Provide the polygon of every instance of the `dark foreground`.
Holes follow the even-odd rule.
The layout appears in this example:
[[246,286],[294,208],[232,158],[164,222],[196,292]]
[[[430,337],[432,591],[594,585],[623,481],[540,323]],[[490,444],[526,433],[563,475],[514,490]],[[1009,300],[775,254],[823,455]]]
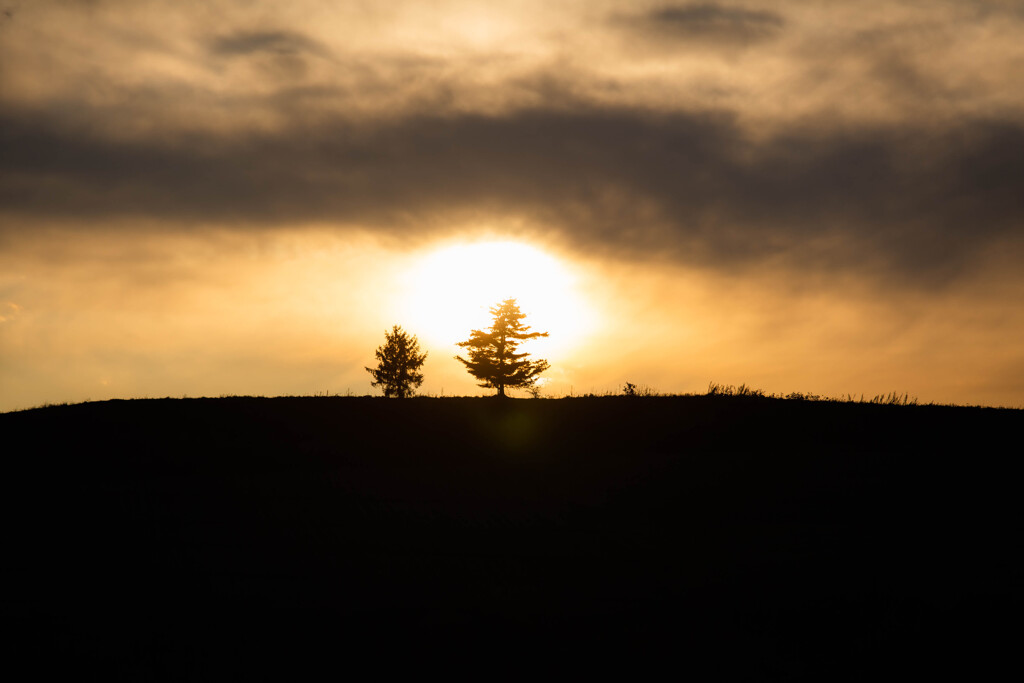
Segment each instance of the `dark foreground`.
[[979,673],[1009,664],[1017,672],[1024,593],[1021,492],[1023,411],[807,403],[764,399],[686,397],[537,400],[320,398],[157,400],[96,403],[0,415],[4,438],[2,606],[8,627],[5,662],[29,662],[38,674],[94,671],[134,680],[280,679],[318,668],[334,679],[371,665],[379,676],[391,672],[457,671],[483,679],[508,674],[575,676],[585,672],[647,672],[713,678],[849,680],[954,671]]

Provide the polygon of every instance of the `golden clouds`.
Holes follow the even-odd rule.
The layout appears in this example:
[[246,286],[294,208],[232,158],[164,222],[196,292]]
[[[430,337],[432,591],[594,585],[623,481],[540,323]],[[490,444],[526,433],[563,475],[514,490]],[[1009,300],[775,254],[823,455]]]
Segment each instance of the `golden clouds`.
[[1020,115],[1024,102],[1020,89],[1004,87],[1024,59],[1018,35],[1024,18],[1008,4],[992,2],[766,3],[558,3],[388,3],[384,6],[339,3],[131,2],[61,3],[46,1],[18,6],[0,41],[4,102],[24,107],[78,106],[96,110],[89,123],[115,132],[178,129],[234,132],[327,117],[347,119],[424,113],[502,113],[546,103],[553,94],[596,105],[662,110],[726,109],[757,126],[806,117],[839,116],[848,121],[892,122],[907,117]]

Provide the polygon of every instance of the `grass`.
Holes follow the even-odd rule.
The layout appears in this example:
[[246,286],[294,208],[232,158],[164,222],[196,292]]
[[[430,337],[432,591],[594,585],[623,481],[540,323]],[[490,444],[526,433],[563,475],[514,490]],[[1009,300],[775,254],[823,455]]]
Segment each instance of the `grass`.
[[[1020,407],[928,402],[923,405],[916,396],[894,391],[871,396],[850,394],[833,396],[809,392],[768,392],[744,383],[738,385],[726,384],[710,381],[706,391],[702,393],[685,392],[681,393],[660,392],[649,385],[627,382],[618,390],[607,390],[603,392],[576,393],[572,389],[565,395],[544,394],[539,388],[533,391],[527,390],[525,398],[556,400],[565,399],[623,397],[631,398],[732,397],[801,402],[822,402],[846,404],[865,404],[895,406],[916,406],[921,405],[955,407],[987,407],[1014,410],[1024,409]],[[254,395],[221,394],[216,398],[227,399],[258,398],[384,398],[380,396],[368,394],[357,395],[349,387],[344,394],[327,390],[317,391],[310,394],[272,396]],[[488,396],[470,397],[439,393],[423,392],[415,394],[413,398],[424,399],[486,398]],[[34,406],[6,411],[10,413],[72,405],[76,403],[66,402],[49,402]],[[180,399],[204,399],[207,397],[192,397],[183,394]],[[148,400],[146,396],[115,400]],[[83,403],[91,403],[92,399],[86,399]],[[169,396],[163,400],[174,398]]]
[[836,403],[864,403],[882,405],[914,406],[919,404],[917,397],[912,397],[907,393],[891,392],[887,394],[877,394],[866,401],[863,393],[858,397],[848,393],[845,397],[832,397],[813,393],[793,392],[787,394],[775,393],[768,393],[744,384],[738,386],[722,384],[711,382],[705,396],[729,396],[778,399],[797,401],[824,401]]

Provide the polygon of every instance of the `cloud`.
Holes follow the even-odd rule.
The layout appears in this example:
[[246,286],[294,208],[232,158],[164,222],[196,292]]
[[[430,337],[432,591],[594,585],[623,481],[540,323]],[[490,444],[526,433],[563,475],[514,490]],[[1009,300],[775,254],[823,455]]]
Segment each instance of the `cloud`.
[[9,322],[22,311],[22,306],[14,302],[6,302],[0,303],[0,323],[4,323]]
[[324,56],[329,53],[320,43],[299,32],[279,31],[241,31],[217,37],[210,42],[210,51],[217,55],[226,56],[248,55],[256,53],[270,53],[280,55],[294,55],[309,53]]
[[[147,226],[223,225],[243,230],[317,223],[413,239],[506,219],[584,249],[640,259],[655,255],[714,269],[769,264],[828,272],[837,269],[930,284],[951,281],[979,255],[1020,237],[1024,192],[1024,98],[1005,83],[1017,70],[1019,25],[949,2],[926,12],[913,3],[891,2],[886,13],[866,12],[857,4],[780,3],[776,5],[692,3],[636,11],[626,3],[548,15],[556,28],[545,32],[529,13],[498,7],[494,16],[452,4],[441,19],[408,6],[381,14],[317,5],[247,13],[230,3],[216,3],[205,18],[164,6],[83,13],[76,5],[60,5],[103,38],[87,41],[37,9],[24,22],[54,39],[45,54],[27,30],[1,44],[0,74],[6,87],[0,100],[0,215],[6,216],[0,235],[53,220],[78,229],[125,219]],[[698,50],[637,56],[622,35],[699,43]],[[756,44],[759,50],[738,50],[722,59],[715,46]],[[508,22],[517,40],[493,29]]]
[[249,76],[257,82],[286,83],[302,82],[309,76],[312,68],[311,60],[331,60],[332,56],[328,48],[321,43],[300,32],[281,30],[263,30],[259,31],[238,31],[218,36],[208,42],[208,50],[214,58],[229,60],[244,60],[257,70]]
[[340,226],[361,226],[394,235],[430,236],[470,217],[517,216],[581,248],[636,255],[667,254],[682,261],[729,267],[777,261],[804,268],[860,270],[934,283],[952,277],[977,253],[1019,233],[1024,215],[1024,125],[975,119],[947,129],[920,129],[911,125],[838,130],[803,124],[755,140],[727,113],[653,113],[628,109],[581,107],[573,110],[528,110],[499,115],[410,116],[378,122],[335,122],[232,135],[186,135],[132,140],[116,139],[31,112],[7,113],[0,122],[0,203],[8,214],[91,223],[130,216],[167,221],[167,225],[193,222],[244,227],[334,223]]
[[689,41],[707,41],[731,44],[749,44],[769,39],[777,35],[784,27],[785,21],[781,15],[768,10],[753,10],[736,7],[728,7],[711,3],[671,5],[654,9],[642,14],[618,18],[634,30],[646,33],[652,38]]

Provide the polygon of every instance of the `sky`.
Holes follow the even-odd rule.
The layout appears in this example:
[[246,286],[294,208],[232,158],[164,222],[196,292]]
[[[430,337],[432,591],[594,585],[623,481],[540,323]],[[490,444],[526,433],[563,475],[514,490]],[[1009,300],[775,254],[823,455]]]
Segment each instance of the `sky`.
[[898,392],[929,402],[1024,407],[1024,46],[1024,3],[1009,0],[694,2],[460,2],[0,0],[0,411],[56,402],[163,396],[377,394],[365,369],[393,323],[417,335],[428,354],[421,391],[434,396],[484,394],[453,356],[473,327],[487,326],[487,305],[515,296],[533,329],[551,334],[522,348],[551,362],[542,390],[549,396],[620,391],[626,381],[666,393],[703,392],[710,382],[843,397]]

